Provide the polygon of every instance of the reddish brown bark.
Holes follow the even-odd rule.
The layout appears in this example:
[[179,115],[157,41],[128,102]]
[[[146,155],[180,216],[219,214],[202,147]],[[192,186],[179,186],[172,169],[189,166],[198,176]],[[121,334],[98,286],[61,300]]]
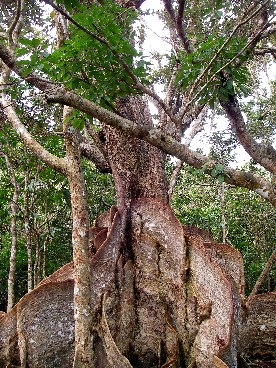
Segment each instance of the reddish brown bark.
[[[131,137],[127,134],[111,127],[106,127],[105,129],[107,144],[107,153],[116,187],[117,203],[119,209],[130,208],[132,201],[140,197],[156,198],[168,202],[166,176],[164,168],[164,154],[156,148],[139,138]],[[152,127],[152,120],[146,103],[141,97],[137,96],[117,100],[116,107],[123,117],[136,122],[140,126]]]

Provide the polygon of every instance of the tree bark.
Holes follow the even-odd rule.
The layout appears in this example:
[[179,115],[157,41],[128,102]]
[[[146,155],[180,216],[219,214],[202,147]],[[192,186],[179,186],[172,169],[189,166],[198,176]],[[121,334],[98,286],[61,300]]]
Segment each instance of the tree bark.
[[221,184],[221,217],[222,235],[222,242],[225,243],[226,243],[227,235],[228,235],[227,224],[225,214],[225,206],[226,208],[225,201],[225,182],[224,182],[222,183]]
[[[117,198],[117,205],[119,209],[129,208],[132,201],[140,197],[157,198],[168,204],[167,182],[164,165],[164,154],[156,148],[141,139],[133,137],[112,127],[105,127],[106,143],[108,157],[113,176],[115,181]],[[140,126],[153,126],[150,114],[146,102],[140,96],[130,97],[118,99],[116,105],[117,109],[123,117],[136,122]]]
[[11,237],[10,263],[10,265],[8,280],[8,300],[7,311],[11,310],[15,302],[15,293],[14,289],[15,285],[16,258],[17,254],[17,225],[18,207],[18,203],[19,191],[18,184],[13,176],[11,179],[14,188],[13,197],[11,201],[11,223],[10,227]]
[[28,273],[28,292],[32,290],[33,286],[33,281],[32,262],[32,243],[31,238],[30,217],[30,202],[28,186],[29,184],[29,173],[27,170],[25,174],[24,203],[24,223],[25,235],[27,251]]
[[91,265],[89,247],[89,215],[86,191],[86,187],[81,165],[80,136],[80,132],[72,127],[69,121],[65,122],[71,114],[72,109],[65,106],[63,116],[66,151],[66,158],[68,165],[68,172],[67,176],[70,189],[73,225],[72,232],[73,259],[74,263],[74,306],[75,328],[75,352],[73,368],[89,368],[93,367],[93,341],[91,337],[91,269]]
[[228,101],[224,102],[221,102],[221,106],[223,107],[230,122],[232,129],[235,133],[241,144],[247,153],[258,163],[268,170],[270,173],[275,174],[276,172],[276,151],[272,145],[268,143],[267,144],[261,143],[261,144],[256,141],[252,137],[247,131],[244,120],[238,101],[237,96],[229,96]]
[[9,266],[8,285],[8,296],[7,311],[11,310],[14,304],[15,300],[15,293],[14,289],[15,285],[16,260],[17,250],[17,225],[18,207],[19,189],[19,185],[16,179],[14,169],[11,161],[9,157],[5,152],[1,150],[1,154],[5,159],[7,168],[10,178],[11,183],[13,187],[13,196],[10,203],[11,211],[10,229],[11,239],[10,259],[9,263],[10,267]]

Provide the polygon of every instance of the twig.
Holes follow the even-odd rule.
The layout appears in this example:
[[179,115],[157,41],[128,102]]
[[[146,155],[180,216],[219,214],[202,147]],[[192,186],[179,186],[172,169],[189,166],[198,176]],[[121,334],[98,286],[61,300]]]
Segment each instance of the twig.
[[[234,28],[228,37],[219,49],[205,68],[200,75],[199,75],[194,84],[195,88],[196,88],[201,79],[206,73],[214,62],[218,57],[221,52],[226,46],[230,41],[236,32],[239,28],[250,20],[256,15],[260,12],[259,11],[271,0],[268,0],[263,4],[254,12],[244,20],[240,21]],[[190,97],[194,90],[194,89],[192,89],[190,93]]]
[[247,303],[245,304],[249,305],[249,304],[252,299],[257,293],[266,276],[270,269],[273,263],[276,258],[276,247],[275,249],[269,258],[264,268],[255,285],[247,300]]

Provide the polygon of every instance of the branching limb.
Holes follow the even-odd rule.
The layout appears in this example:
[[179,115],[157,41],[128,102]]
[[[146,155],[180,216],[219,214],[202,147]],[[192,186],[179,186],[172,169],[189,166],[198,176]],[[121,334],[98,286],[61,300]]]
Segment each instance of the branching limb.
[[[242,49],[241,51],[236,54],[233,58],[226,63],[211,76],[207,81],[194,96],[183,108],[183,109],[180,114],[180,116],[184,116],[189,106],[195,102],[206,88],[212,83],[217,76],[221,73],[230,65],[236,60],[238,61],[239,56],[243,55],[247,50],[252,49],[254,48],[249,47],[254,44],[255,45],[256,45],[257,41],[264,30],[269,24],[268,22],[255,36],[254,38],[250,39]],[[238,67],[238,64],[242,64],[238,62],[239,63],[235,66]],[[192,89],[194,93],[194,85]],[[191,91],[189,94],[190,98],[191,96]]]
[[8,48],[1,44],[0,45],[0,58],[3,60],[0,81],[0,92],[1,90],[0,105],[4,114],[24,143],[44,162],[56,170],[64,174],[67,168],[66,165],[66,161],[53,155],[41,146],[28,131],[17,115],[11,101],[9,101],[6,95],[6,90],[11,72],[15,66],[16,61],[13,55],[13,53],[16,43],[16,39],[20,31],[22,16],[22,11],[23,1],[18,0],[17,14],[9,30],[9,38],[10,44]]
[[84,156],[95,163],[96,167],[102,172],[110,172],[110,167],[106,159],[100,150],[94,145],[86,138],[82,136],[80,138],[81,142],[80,143],[80,148]]
[[227,102],[221,102],[221,106],[223,107],[230,122],[233,130],[238,138],[241,144],[249,155],[257,162],[274,175],[276,172],[276,151],[271,144],[260,144],[252,138],[252,136],[247,132],[244,120],[237,98],[235,96],[229,97]]
[[[201,154],[190,149],[159,129],[152,126],[145,125],[141,126],[133,121],[124,118],[99,106],[91,101],[84,98],[71,91],[67,91],[61,87],[52,84],[32,74],[24,79],[45,93],[46,99],[50,102],[54,102],[73,107],[80,111],[84,112],[100,121],[119,129],[131,135],[146,141],[167,153],[178,158],[184,162],[196,168],[201,168],[204,166],[206,174],[211,174],[211,173],[218,163]],[[258,175],[230,168],[225,168],[224,172],[225,178],[225,182],[238,186],[244,187],[253,190],[276,206],[276,194],[274,186],[262,177]],[[20,73],[20,68],[16,66],[14,60],[9,58],[10,54],[3,45],[0,45],[0,58],[4,59],[9,65],[13,67],[13,71],[17,72],[22,78],[22,73]]]
[[101,140],[98,134],[95,132],[90,123],[87,118],[85,121],[85,127],[88,133],[92,139],[94,144],[96,145],[98,150],[99,150],[105,158],[107,154],[105,146]]
[[[189,147],[191,143],[194,138],[203,128],[203,124],[207,114],[208,109],[207,111],[206,107],[197,118],[195,121],[191,132],[185,141],[185,145]],[[176,183],[178,177],[181,171],[181,170],[183,163],[181,160],[177,160],[176,164],[170,179],[169,189],[168,192],[170,202],[171,200]]]
[[[58,102],[66,105],[70,105],[105,123],[123,131],[131,135],[144,140],[157,147],[167,153],[178,158],[184,162],[196,168],[202,168],[204,165],[206,174],[211,174],[211,173],[218,163],[197,152],[193,151],[170,136],[163,133],[161,130],[154,127],[142,126],[134,122],[117,115],[101,107],[96,105],[92,102],[74,94],[57,88],[55,92],[52,88],[51,93],[46,96],[50,102]],[[244,187],[255,191],[275,205],[276,205],[276,194],[273,185],[260,176],[255,174],[229,168],[225,168],[224,172],[225,178],[225,182],[238,186]]]
[[170,0],[163,0],[164,6],[169,15],[170,15],[171,19],[175,22],[176,17],[175,14],[172,4],[172,1]]
[[187,98],[188,102],[184,105],[182,110],[180,113],[180,117],[184,118],[183,117],[192,103],[197,100],[201,93],[213,82],[216,77],[243,54],[246,52],[252,51],[253,49],[260,40],[264,32],[267,28],[271,26],[271,22],[267,22],[258,27],[258,31],[251,37],[249,39],[245,46],[231,59],[212,75],[200,89],[196,94],[195,92],[197,88],[204,78],[208,71],[217,59],[221,53],[231,40],[239,28],[241,28],[244,24],[248,23],[251,19],[260,14],[270,1],[271,0],[267,0],[259,6],[257,8],[253,13],[246,17],[247,11],[243,15],[238,23],[234,28],[228,37],[207,65],[199,75],[196,79],[191,89]]
[[178,0],[178,10],[176,15],[171,2],[172,1],[164,0],[163,0],[164,6],[171,19],[172,22],[175,29],[170,29],[171,32],[176,30],[178,36],[183,46],[187,53],[191,53],[193,52],[193,48],[191,42],[187,36],[187,35],[183,26],[183,18],[186,1],[184,0]]
[[270,27],[263,32],[260,36],[260,40],[263,39],[265,39],[271,36],[271,35],[276,33],[276,22],[270,22]]
[[263,56],[267,54],[271,54],[274,58],[275,60],[276,58],[276,47],[262,47],[264,48],[255,49],[254,53],[257,55],[259,55]]
[[16,13],[12,23],[10,26],[7,31],[9,43],[10,46],[12,46],[16,43],[17,37],[20,31],[22,18],[22,9],[24,5],[24,0],[17,0],[17,4]]

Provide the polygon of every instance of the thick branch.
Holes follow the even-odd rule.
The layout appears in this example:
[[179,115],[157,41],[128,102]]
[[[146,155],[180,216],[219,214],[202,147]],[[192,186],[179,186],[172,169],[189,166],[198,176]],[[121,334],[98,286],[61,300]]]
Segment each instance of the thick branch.
[[[45,93],[46,99],[50,102],[56,102],[64,105],[71,106],[105,123],[121,130],[131,135],[146,141],[167,153],[178,158],[184,162],[196,168],[206,167],[205,173],[210,174],[212,170],[218,163],[211,160],[207,157],[191,150],[186,146],[180,143],[160,130],[154,127],[145,125],[141,126],[134,122],[105,109],[71,91],[68,91],[60,87],[40,78],[33,74],[24,79]],[[225,180],[227,183],[247,188],[255,191],[276,206],[276,196],[275,190],[271,184],[259,175],[254,175],[249,172],[228,168],[224,170]],[[14,62],[8,58],[9,54],[4,46],[0,44],[0,56],[2,60],[9,63],[9,66],[13,66],[13,70],[20,75],[20,69],[16,67]]]
[[247,131],[245,125],[241,110],[237,100],[236,96],[230,96],[227,102],[221,102],[222,107],[223,107],[230,122],[233,130],[237,136],[240,142],[248,154],[257,162],[269,171],[274,174],[276,173],[276,152],[272,145],[268,144],[264,145],[259,143],[255,141]]
[[[92,102],[77,95],[72,92],[67,92],[60,88],[57,88],[46,95],[46,97],[49,101],[58,102],[62,104],[69,105],[94,117],[105,123],[121,130],[131,135],[144,140],[157,147],[167,153],[178,158],[184,162],[196,168],[206,167],[205,173],[209,174],[218,163],[203,155],[193,151],[170,136],[163,133],[160,129],[148,125],[141,126],[134,122],[117,115],[97,105]],[[229,168],[225,168],[224,173],[226,182],[233,185],[247,188],[255,191],[275,205],[276,201],[275,191],[272,185],[260,176],[251,173]]]

